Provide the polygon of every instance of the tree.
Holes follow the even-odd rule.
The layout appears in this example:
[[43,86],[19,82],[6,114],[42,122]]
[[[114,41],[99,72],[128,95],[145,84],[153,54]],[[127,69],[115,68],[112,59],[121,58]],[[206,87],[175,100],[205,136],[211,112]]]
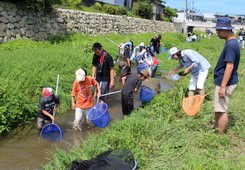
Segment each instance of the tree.
[[149,3],[148,0],[140,0],[142,1],[135,2],[133,3],[132,12],[134,15],[139,16],[142,18],[148,19],[152,19],[154,14],[153,13],[153,8],[152,4]]
[[172,18],[176,16],[177,16],[177,9],[174,9],[169,7],[165,7],[164,10],[163,14],[164,12],[164,21],[171,22],[172,22]]
[[50,9],[51,5],[54,4],[60,4],[64,1],[66,0],[3,0],[1,1],[9,2],[20,5],[29,9],[35,10],[39,10]]

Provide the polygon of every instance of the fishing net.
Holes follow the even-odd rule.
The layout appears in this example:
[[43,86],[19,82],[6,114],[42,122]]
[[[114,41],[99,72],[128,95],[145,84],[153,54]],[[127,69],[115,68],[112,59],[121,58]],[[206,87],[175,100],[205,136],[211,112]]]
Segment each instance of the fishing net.
[[52,141],[56,141],[61,140],[61,139],[63,136],[63,132],[60,128],[59,126],[54,123],[50,124],[46,124],[48,125],[44,126],[40,133],[41,137],[46,140]]
[[192,116],[196,115],[199,111],[205,98],[205,96],[203,95],[193,95],[195,96],[190,96],[183,99],[182,106],[182,107],[184,111],[187,115]]

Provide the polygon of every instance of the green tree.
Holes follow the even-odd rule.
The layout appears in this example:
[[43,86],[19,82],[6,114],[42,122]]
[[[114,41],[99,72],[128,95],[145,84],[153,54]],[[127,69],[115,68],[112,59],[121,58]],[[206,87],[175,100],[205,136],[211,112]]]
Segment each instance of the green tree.
[[133,15],[140,16],[142,18],[148,19],[152,19],[154,14],[153,13],[153,7],[151,3],[150,3],[146,0],[140,0],[142,1],[134,2],[133,4],[132,11]]
[[29,9],[36,10],[45,10],[50,9],[52,4],[60,4],[64,2],[66,0],[4,0],[2,1],[9,2],[20,5]]
[[169,7],[165,7],[164,10],[163,14],[164,12],[164,21],[171,22],[172,22],[172,18],[176,16],[177,16],[177,9],[174,9]]

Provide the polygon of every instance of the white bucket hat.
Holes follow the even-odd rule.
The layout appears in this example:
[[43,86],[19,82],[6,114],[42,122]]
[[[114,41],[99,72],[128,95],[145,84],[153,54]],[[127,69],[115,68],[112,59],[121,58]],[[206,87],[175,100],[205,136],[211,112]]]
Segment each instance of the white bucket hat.
[[86,77],[85,72],[84,70],[80,68],[80,70],[79,68],[76,72],[76,81],[81,82],[79,81],[84,81],[85,79],[85,75]]
[[170,60],[174,54],[178,52],[179,51],[181,51],[176,48],[177,47],[172,47],[169,51],[170,57],[169,55],[168,60]]

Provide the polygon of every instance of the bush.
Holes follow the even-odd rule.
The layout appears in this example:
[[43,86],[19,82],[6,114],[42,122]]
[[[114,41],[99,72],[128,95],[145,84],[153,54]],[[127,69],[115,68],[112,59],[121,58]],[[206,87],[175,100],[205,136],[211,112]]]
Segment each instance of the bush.
[[105,4],[104,6],[103,4],[103,9],[106,13],[115,15],[116,13],[116,9],[113,5],[109,4]]
[[118,8],[117,6],[118,10],[117,13],[118,11],[117,15],[127,15],[127,9],[123,8],[125,7],[118,6]]
[[3,1],[12,3],[17,4],[29,9],[34,10],[44,10],[44,9],[46,10],[51,8],[51,5],[56,4],[61,4],[66,0],[3,0]]
[[136,2],[133,4],[132,13],[137,16],[140,16],[141,18],[148,19],[152,19],[154,14],[153,13],[153,7],[150,3],[146,2],[139,1],[141,2]]
[[92,7],[93,9],[98,10],[102,10],[102,4],[98,2],[96,2]]
[[104,6],[103,4],[103,9],[106,13],[116,15],[127,15],[127,9],[123,8],[125,7],[118,6],[114,6],[110,4],[105,4]]

